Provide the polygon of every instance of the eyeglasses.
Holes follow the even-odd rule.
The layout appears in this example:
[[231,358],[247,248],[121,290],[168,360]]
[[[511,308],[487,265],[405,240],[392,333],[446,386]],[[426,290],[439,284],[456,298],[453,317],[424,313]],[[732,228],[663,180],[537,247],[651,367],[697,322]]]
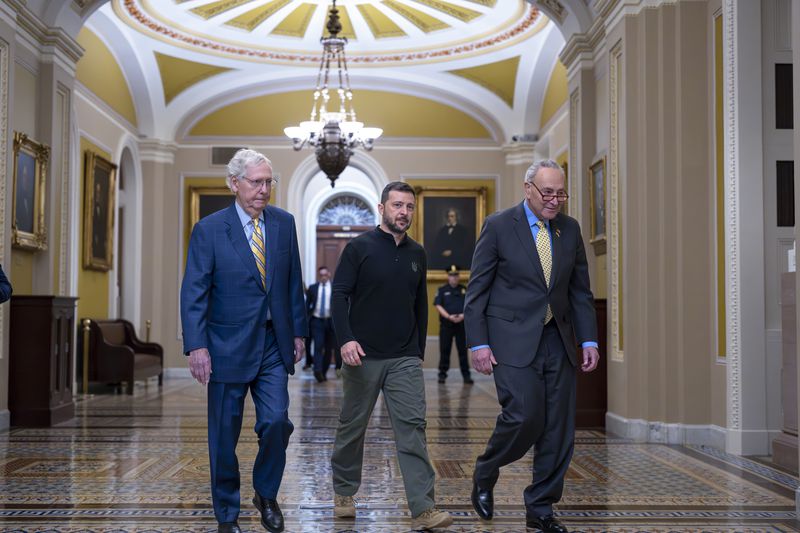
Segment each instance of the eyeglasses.
[[529,184],[532,186],[538,191],[544,202],[549,202],[556,198],[559,203],[567,202],[569,196],[566,192],[560,191],[554,194],[548,194],[544,193],[532,182],[526,180],[525,185]]
[[248,182],[249,185],[255,189],[258,190],[265,186],[269,189],[278,182],[277,178],[254,180],[243,176],[238,179]]

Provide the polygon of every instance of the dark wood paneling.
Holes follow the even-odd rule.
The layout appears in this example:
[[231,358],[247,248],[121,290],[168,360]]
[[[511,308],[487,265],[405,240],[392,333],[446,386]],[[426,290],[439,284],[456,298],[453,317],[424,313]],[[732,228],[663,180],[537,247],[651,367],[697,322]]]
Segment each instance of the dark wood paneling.
[[600,358],[598,368],[589,374],[578,370],[577,385],[577,397],[576,424],[577,428],[605,428],[605,417],[607,409],[607,335],[606,326],[607,322],[606,299],[596,299],[595,304],[598,326],[598,339]]
[[10,367],[9,384],[9,405],[12,426],[42,427],[59,423],[74,417],[74,404],[72,398],[72,380],[71,371],[74,354],[71,335],[75,328],[75,303],[78,298],[49,296],[15,296],[11,300],[9,363]]
[[775,102],[776,124],[776,129],[793,129],[793,64],[775,64]]
[[782,227],[793,227],[795,223],[794,179],[794,161],[776,161],[776,187],[777,195],[776,199],[777,213],[777,226]]

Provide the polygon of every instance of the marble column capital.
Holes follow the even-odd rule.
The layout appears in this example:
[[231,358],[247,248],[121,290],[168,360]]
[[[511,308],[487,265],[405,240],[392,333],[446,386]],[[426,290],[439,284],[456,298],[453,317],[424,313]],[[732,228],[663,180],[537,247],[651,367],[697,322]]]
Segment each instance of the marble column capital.
[[506,158],[506,164],[511,166],[524,165],[528,166],[534,162],[534,149],[537,143],[533,142],[513,142],[503,145],[502,149]]
[[167,164],[174,164],[176,151],[178,147],[176,143],[159,139],[154,139],[143,139],[139,141],[139,153],[141,162],[147,162]]

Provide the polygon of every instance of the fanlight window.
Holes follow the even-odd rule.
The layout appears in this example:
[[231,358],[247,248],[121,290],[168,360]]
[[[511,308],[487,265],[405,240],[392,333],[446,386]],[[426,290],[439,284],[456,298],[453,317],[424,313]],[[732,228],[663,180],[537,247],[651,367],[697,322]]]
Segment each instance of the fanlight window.
[[329,201],[323,208],[318,216],[317,225],[371,225],[375,223],[375,216],[372,211],[364,201],[356,197],[350,196],[339,196]]

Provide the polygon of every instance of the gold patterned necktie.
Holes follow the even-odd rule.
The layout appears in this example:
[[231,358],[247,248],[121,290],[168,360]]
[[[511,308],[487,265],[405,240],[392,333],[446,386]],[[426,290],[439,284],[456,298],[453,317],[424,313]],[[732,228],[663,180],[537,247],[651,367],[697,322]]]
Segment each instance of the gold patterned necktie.
[[[551,279],[552,265],[552,254],[550,237],[544,222],[540,220],[535,224],[539,227],[536,239],[536,245],[542,268],[547,286],[549,288]],[[545,325],[554,317],[550,306],[548,302],[545,319]]]
[[260,274],[262,285],[265,289],[266,266],[263,235],[259,223],[259,218],[253,218],[252,221],[254,229],[251,242],[251,249],[255,258],[256,264]]

